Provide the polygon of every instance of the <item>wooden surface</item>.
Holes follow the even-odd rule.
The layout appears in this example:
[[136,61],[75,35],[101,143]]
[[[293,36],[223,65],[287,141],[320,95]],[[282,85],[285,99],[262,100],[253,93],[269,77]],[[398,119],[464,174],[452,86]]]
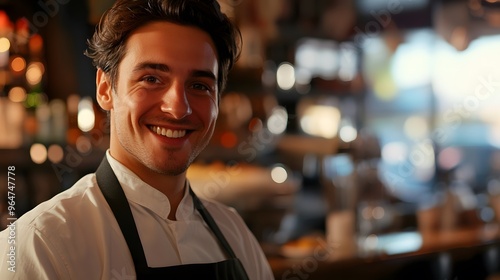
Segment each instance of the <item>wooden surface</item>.
[[497,223],[473,228],[466,228],[453,230],[418,233],[421,237],[422,243],[416,250],[398,254],[388,254],[382,251],[371,254],[367,253],[363,254],[360,248],[342,257],[336,256],[335,248],[325,247],[325,243],[318,242],[310,253],[299,257],[289,258],[276,256],[268,258],[277,279],[397,279],[491,279],[500,272],[500,227]]

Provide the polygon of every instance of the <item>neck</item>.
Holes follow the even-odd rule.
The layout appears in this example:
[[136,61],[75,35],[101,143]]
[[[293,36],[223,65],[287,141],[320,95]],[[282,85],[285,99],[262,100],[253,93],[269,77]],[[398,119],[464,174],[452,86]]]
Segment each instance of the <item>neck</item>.
[[175,176],[166,175],[157,173],[148,169],[146,170],[148,171],[139,173],[134,170],[137,176],[146,183],[164,194],[168,198],[170,205],[170,212],[167,218],[171,220],[176,220],[176,213],[181,200],[183,198],[186,185],[186,178],[185,173]]
[[142,180],[155,188],[167,196],[170,204],[170,212],[167,218],[171,220],[176,220],[176,213],[181,200],[183,198],[186,185],[186,179],[183,175],[181,180],[174,180],[177,182],[167,182],[170,180],[160,180],[161,184],[154,184],[145,180],[143,177]]
[[169,175],[156,172],[138,162],[134,161],[130,162],[119,158],[113,157],[137,175],[141,180],[161,192],[168,198],[170,205],[170,212],[167,219],[176,220],[176,215],[177,209],[184,195],[186,184],[186,172],[176,175]]

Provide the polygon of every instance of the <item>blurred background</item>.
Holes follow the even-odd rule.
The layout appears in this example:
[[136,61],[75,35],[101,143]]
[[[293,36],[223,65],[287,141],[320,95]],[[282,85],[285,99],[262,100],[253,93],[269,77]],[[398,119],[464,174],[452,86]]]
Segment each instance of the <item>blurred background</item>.
[[[458,267],[473,268],[475,279],[484,279],[499,271],[500,169],[500,1],[489,0],[219,0],[221,7],[240,28],[243,36],[243,51],[240,59],[230,74],[228,86],[221,102],[217,129],[209,146],[199,157],[187,174],[200,196],[220,201],[238,210],[265,249],[277,277],[294,276],[290,267],[301,268],[309,277],[318,279],[340,262],[346,271],[346,260],[385,260],[392,256],[410,256],[413,251],[432,256],[424,260],[410,260],[419,271],[426,271],[436,279],[463,273]],[[107,116],[95,103],[95,70],[83,51],[103,11],[112,5],[113,1],[81,0],[0,1],[0,161],[2,182],[8,182],[7,167],[15,166],[15,208],[9,207],[8,187],[1,189],[1,227],[5,228],[10,209],[18,216],[74,184],[81,176],[94,171],[108,146],[109,136]],[[379,275],[407,275],[403,267],[391,264]],[[465,248],[458,259],[449,251]],[[321,257],[312,255],[319,247],[325,252]]]

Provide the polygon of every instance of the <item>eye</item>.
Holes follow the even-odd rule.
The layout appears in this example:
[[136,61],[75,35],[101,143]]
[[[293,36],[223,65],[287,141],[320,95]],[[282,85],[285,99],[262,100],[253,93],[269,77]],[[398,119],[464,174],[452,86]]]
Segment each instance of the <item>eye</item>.
[[193,89],[197,90],[206,91],[210,91],[210,88],[207,86],[201,83],[194,83],[192,86]]
[[148,75],[149,76],[146,76],[142,77],[141,81],[145,81],[144,82],[152,84],[159,83],[160,81],[157,77]]

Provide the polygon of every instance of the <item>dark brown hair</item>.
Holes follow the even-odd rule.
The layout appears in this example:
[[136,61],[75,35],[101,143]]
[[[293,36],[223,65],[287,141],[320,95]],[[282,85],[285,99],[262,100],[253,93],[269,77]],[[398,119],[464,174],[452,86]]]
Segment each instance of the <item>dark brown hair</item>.
[[220,7],[216,0],[117,0],[111,8],[105,12],[96,28],[94,35],[88,42],[89,46],[84,55],[92,59],[94,66],[101,69],[110,76],[113,86],[116,80],[118,66],[125,53],[125,42],[132,31],[152,21],[166,21],[188,26],[194,26],[208,33],[213,41],[217,51],[219,64],[218,79],[219,94],[223,91],[226,84],[228,72],[239,57],[241,45],[241,35],[237,27],[231,22],[227,16],[220,11]]

